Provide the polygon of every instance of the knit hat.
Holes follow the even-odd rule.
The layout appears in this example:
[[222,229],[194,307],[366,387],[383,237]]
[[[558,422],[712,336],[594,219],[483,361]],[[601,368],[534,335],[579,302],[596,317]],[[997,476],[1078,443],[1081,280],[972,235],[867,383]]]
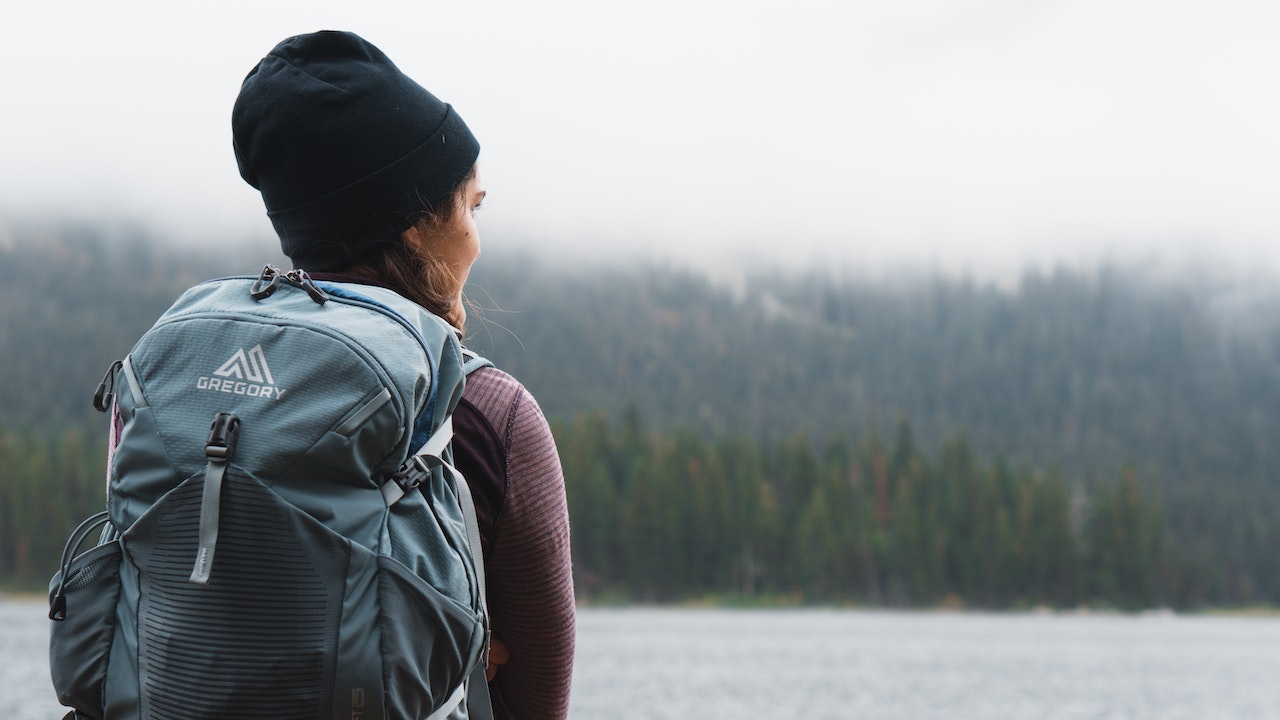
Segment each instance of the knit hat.
[[401,72],[381,50],[351,32],[325,31],[288,38],[275,47],[246,77],[232,112],[233,144],[241,176],[260,192],[283,249],[297,267],[319,270],[336,269],[383,243],[393,241],[430,209],[446,201],[475,163],[480,144],[453,109]]

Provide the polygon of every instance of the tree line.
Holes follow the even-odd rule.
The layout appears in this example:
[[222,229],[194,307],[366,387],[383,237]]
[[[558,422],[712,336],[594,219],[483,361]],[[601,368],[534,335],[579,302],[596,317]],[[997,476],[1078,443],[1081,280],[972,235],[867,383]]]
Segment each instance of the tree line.
[[952,439],[932,458],[915,445],[909,423],[901,422],[891,443],[872,433],[862,438],[835,435],[817,449],[803,434],[769,447],[738,437],[706,441],[691,431],[646,432],[633,409],[614,424],[597,412],[557,427],[571,511],[576,584],[584,597],[660,601],[700,598],[917,606],[946,604],[990,608],[1099,605],[1130,609],[1160,606],[1190,607],[1222,600],[1201,593],[1205,585],[1179,557],[1165,526],[1160,495],[1145,488],[1131,468],[1087,489],[1062,477],[1015,468],[1001,458],[982,463],[962,434]]
[[[1061,477],[1016,470],[1002,460],[980,463],[963,435],[948,442],[934,461],[915,447],[908,423],[900,423],[893,442],[836,435],[817,452],[803,435],[769,448],[740,437],[706,441],[695,431],[647,431],[633,409],[614,425],[595,412],[555,426],[571,512],[575,581],[582,599],[674,601],[711,596],[748,601],[850,602],[899,606],[949,604],[995,608],[1040,605],[1063,607],[1086,603],[1132,608],[1166,605],[1189,606],[1222,600],[1197,593],[1198,583],[1179,562],[1165,529],[1159,497],[1142,488],[1132,471],[1084,492]],[[105,443],[76,428],[53,434],[0,428],[0,575],[9,587],[35,589],[53,575],[65,536],[77,521],[103,507]]]
[[0,424],[0,589],[32,590],[41,588],[55,573],[64,542],[77,523],[104,508],[106,435],[104,422],[101,432],[90,433],[79,427],[57,431],[11,428]]

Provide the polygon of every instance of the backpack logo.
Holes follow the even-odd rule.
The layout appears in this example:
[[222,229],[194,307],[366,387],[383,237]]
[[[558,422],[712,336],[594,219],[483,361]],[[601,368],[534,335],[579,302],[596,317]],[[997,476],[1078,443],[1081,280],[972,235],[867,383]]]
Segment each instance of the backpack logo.
[[248,350],[241,348],[213,372],[213,376],[203,376],[198,379],[196,385],[197,389],[254,397],[280,399],[285,390],[276,386],[260,343]]
[[255,346],[247,353],[243,348],[239,350],[217,370],[213,374],[220,377],[229,378],[246,379],[253,382],[274,385],[274,381],[272,377],[260,344]]

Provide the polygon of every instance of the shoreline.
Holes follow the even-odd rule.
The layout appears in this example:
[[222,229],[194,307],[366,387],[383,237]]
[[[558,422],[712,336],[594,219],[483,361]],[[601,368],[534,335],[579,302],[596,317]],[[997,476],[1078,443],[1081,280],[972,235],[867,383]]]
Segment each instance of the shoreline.
[[[924,615],[935,614],[1086,616],[1175,617],[1211,617],[1257,619],[1280,619],[1280,606],[1257,605],[1233,607],[1228,606],[1181,610],[1169,608],[1150,608],[1138,610],[1122,610],[1117,608],[1084,606],[1065,608],[1045,606],[1000,608],[977,608],[949,603],[931,606],[880,606],[851,603],[806,603],[792,599],[769,598],[753,602],[708,598],[666,602],[652,602],[615,599],[593,600],[579,600],[575,606],[579,610],[621,609],[716,610],[826,610],[830,611],[911,613]],[[25,603],[48,605],[48,596],[36,591],[0,590],[0,602]]]
[[1280,606],[1261,605],[1208,607],[1187,609],[1160,607],[1128,610],[1107,606],[1086,606],[1064,607],[1040,606],[996,608],[966,606],[962,604],[946,603],[929,606],[887,606],[852,603],[808,603],[794,600],[762,599],[758,601],[715,599],[711,598],[660,602],[608,598],[576,601],[579,610],[612,609],[749,610],[820,610],[862,612],[885,612],[926,614],[958,614],[1023,616],[1028,615],[1059,616],[1121,616],[1157,618],[1164,617],[1209,617],[1280,618]]

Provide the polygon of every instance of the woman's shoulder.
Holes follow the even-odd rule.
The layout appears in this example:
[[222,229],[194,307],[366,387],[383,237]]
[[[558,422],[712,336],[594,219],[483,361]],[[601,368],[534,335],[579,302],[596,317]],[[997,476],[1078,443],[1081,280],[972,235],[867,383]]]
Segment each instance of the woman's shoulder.
[[464,398],[474,403],[478,399],[496,398],[507,401],[529,395],[527,389],[511,374],[495,366],[489,365],[475,370],[468,374],[465,383]]
[[467,376],[465,391],[473,391],[473,388],[506,393],[510,394],[525,391],[523,386],[516,378],[506,371],[494,365],[486,365],[470,372]]
[[486,366],[473,371],[467,377],[462,400],[472,405],[497,427],[526,414],[531,411],[541,417],[541,410],[533,396],[522,383],[509,373],[495,366]]

